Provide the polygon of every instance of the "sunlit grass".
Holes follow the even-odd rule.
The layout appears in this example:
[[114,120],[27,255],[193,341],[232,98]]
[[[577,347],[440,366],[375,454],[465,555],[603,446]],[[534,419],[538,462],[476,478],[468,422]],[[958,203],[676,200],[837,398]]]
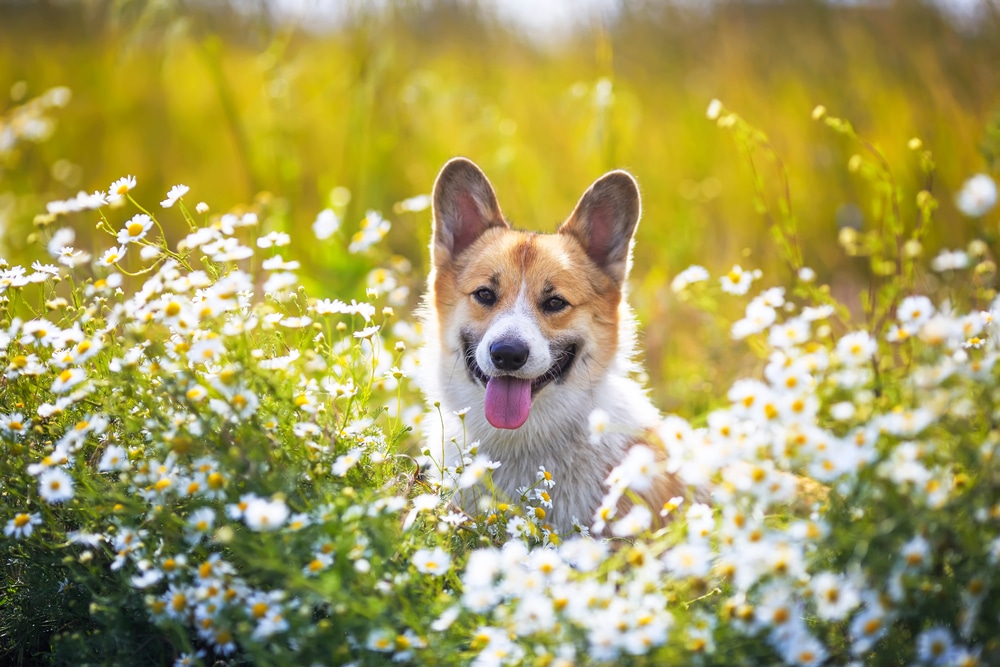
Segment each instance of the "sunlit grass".
[[[969,175],[997,168],[977,151],[996,104],[998,44],[975,31],[963,35],[928,9],[901,2],[886,10],[735,4],[705,16],[651,3],[557,45],[530,44],[487,18],[452,7],[395,7],[320,36],[223,12],[183,15],[168,7],[126,3],[87,11],[0,10],[0,89],[11,89],[0,119],[52,86],[67,85],[73,97],[44,111],[51,136],[0,150],[3,362],[0,414],[6,563],[0,649],[14,655],[172,662],[175,658],[378,663],[388,659],[464,664],[479,656],[557,662],[568,655],[709,664],[867,660],[871,664],[932,663],[934,640],[957,662],[988,664],[996,655],[992,569],[995,564],[996,214],[960,216],[953,197]],[[692,447],[671,456],[695,473],[710,457],[719,504],[714,511],[682,502],[672,529],[616,549],[546,533],[536,497],[464,518],[447,505],[449,491],[416,474],[421,410],[406,381],[421,363],[411,322],[425,267],[430,213],[394,205],[429,190],[439,166],[452,155],[468,155],[487,169],[514,226],[550,231],[568,214],[582,186],[608,168],[627,167],[639,180],[644,201],[629,295],[643,325],[642,346],[656,403],[670,413],[660,437],[680,435]],[[31,261],[56,262],[49,244],[64,226],[77,231],[71,245],[101,258],[111,244],[127,246],[117,267],[31,269]],[[138,179],[123,207],[94,204],[75,214],[45,214],[47,203],[106,188],[125,171]],[[219,584],[231,597],[218,617],[200,590],[215,556],[235,565]],[[467,564],[496,562],[495,545],[521,540],[527,545],[571,543],[552,552],[512,549],[487,586]],[[392,227],[368,252],[348,250],[367,211],[381,212]],[[768,327],[735,340],[762,312],[783,327],[820,313],[791,348]],[[719,282],[737,265],[761,272],[746,297],[723,293]],[[116,238],[144,209],[158,219],[141,243]],[[692,262],[708,267],[709,280],[674,291],[670,282]],[[546,557],[554,576],[533,599],[522,583]],[[784,470],[823,482],[795,505]],[[335,235],[319,241],[311,227],[325,208],[341,220]],[[786,395],[789,366],[811,381],[800,405]],[[576,608],[566,594],[601,586],[599,609]],[[179,181],[192,188],[174,208],[157,206]],[[837,609],[816,597],[832,585],[849,600]],[[181,239],[202,229],[234,247]],[[235,296],[225,282],[237,266],[247,272]],[[622,627],[598,612],[624,608]],[[64,351],[42,341],[51,324]]]

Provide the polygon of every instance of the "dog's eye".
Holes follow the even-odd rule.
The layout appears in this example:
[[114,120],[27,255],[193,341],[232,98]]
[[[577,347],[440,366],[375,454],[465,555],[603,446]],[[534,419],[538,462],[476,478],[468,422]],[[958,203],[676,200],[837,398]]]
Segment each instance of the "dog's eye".
[[496,300],[496,294],[491,289],[483,287],[478,289],[473,293],[473,297],[481,304],[485,306],[491,306],[495,304]]
[[558,312],[566,308],[570,304],[564,299],[554,295],[543,302],[542,307],[545,312],[552,313]]

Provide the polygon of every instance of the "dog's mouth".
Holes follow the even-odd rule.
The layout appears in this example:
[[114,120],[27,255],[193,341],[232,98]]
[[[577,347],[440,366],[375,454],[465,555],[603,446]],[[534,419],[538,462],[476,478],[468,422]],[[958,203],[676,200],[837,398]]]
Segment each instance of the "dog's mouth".
[[570,370],[577,356],[577,343],[570,343],[557,350],[554,355],[555,359],[547,371],[533,379],[522,378],[507,374],[487,375],[480,367],[475,359],[475,346],[470,338],[463,337],[463,353],[468,372],[473,379],[479,381],[486,389],[484,408],[487,419],[495,428],[516,429],[523,425],[530,413],[532,399],[539,391],[553,381],[560,382]]

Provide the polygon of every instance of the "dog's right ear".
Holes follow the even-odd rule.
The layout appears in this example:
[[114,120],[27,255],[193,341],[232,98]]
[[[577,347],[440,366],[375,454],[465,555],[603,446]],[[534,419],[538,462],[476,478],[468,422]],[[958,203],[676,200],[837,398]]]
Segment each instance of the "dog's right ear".
[[456,257],[475,242],[483,232],[492,227],[509,227],[503,217],[494,191],[488,179],[476,164],[465,158],[453,158],[444,165],[435,182],[433,192],[433,230],[432,249],[435,265],[441,265]]

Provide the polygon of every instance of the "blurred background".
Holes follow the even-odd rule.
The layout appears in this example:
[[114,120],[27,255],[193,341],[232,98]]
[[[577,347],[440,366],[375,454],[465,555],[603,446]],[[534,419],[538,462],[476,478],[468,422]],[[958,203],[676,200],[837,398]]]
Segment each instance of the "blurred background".
[[[846,257],[837,244],[838,227],[869,225],[869,188],[845,167],[858,147],[810,118],[817,103],[847,119],[887,156],[898,183],[914,194],[927,183],[907,142],[918,136],[939,165],[931,188],[942,203],[928,241],[929,251],[996,237],[998,214],[970,221],[956,211],[952,199],[964,180],[981,171],[998,176],[997,145],[986,130],[1000,126],[1000,4],[992,0],[947,3],[915,0],[836,2],[819,0],[698,2],[588,0],[584,2],[433,0],[354,2],[178,0],[0,0],[0,130],[14,123],[26,104],[55,85],[68,87],[72,99],[44,111],[28,139],[0,146],[0,254],[14,264],[44,257],[44,247],[26,243],[46,202],[100,189],[126,174],[137,176],[136,199],[152,207],[178,182],[191,187],[186,203],[207,202],[214,214],[243,208],[261,211],[262,232],[289,231],[304,280],[316,296],[362,298],[368,272],[394,253],[412,262],[412,307],[426,269],[429,211],[402,211],[396,202],[428,192],[443,161],[458,154],[475,159],[491,178],[506,214],[517,227],[549,231],[565,218],[586,186],[607,169],[628,168],[642,185],[644,213],[636,249],[631,296],[643,327],[642,346],[655,399],[666,410],[695,413],[756,361],[722,329],[673,297],[669,280],[691,263],[706,265],[716,276],[736,264],[765,271],[764,285],[789,282],[762,217],[755,211],[752,175],[733,138],[705,117],[713,97],[765,132],[786,166],[807,265],[853,306],[867,269],[864,260]],[[369,208],[383,213],[393,227],[371,255],[347,254],[346,244]],[[310,227],[319,212],[329,206],[343,216],[339,243],[318,243]],[[78,232],[77,244],[98,253],[112,241],[93,238],[96,212],[65,218]],[[179,215],[160,217],[177,239],[187,230]],[[764,169],[762,179],[777,184],[777,174]],[[903,215],[915,217],[913,203],[906,201]]]

